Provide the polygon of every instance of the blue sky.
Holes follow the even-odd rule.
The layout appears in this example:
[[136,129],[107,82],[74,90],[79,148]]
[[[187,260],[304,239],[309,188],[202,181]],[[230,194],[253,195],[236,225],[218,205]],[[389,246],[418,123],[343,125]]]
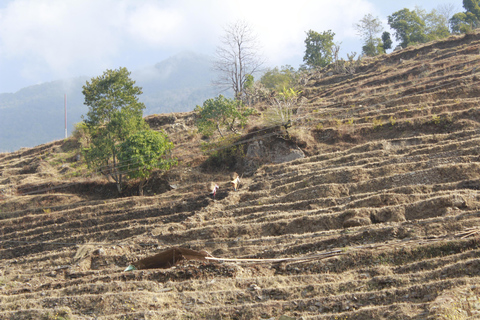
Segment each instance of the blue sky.
[[155,64],[175,54],[187,50],[214,56],[215,49],[226,25],[240,19],[246,21],[257,35],[267,66],[278,66],[289,64],[296,68],[301,64],[304,51],[305,32],[311,29],[320,32],[331,30],[335,33],[335,42],[341,43],[341,57],[353,51],[360,52],[362,45],[353,25],[369,13],[381,20],[388,31],[387,16],[403,8],[413,9],[417,6],[429,11],[443,4],[452,5],[456,12],[463,11],[462,0],[408,0],[400,1],[378,0],[298,0],[294,1],[274,0],[178,0],[174,1],[158,0],[0,0],[0,93],[15,92],[24,87],[65,78],[81,76],[98,77],[104,70],[125,67],[132,71]]

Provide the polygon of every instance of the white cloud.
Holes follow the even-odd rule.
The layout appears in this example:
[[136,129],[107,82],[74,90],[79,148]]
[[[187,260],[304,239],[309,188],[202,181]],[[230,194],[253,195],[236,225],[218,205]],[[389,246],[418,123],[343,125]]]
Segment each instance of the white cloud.
[[1,63],[17,64],[17,76],[21,74],[35,83],[47,75],[51,77],[64,77],[73,75],[97,73],[107,68],[114,68],[136,60],[139,65],[143,65],[144,56],[157,57],[158,61],[148,61],[148,65],[159,61],[161,54],[155,52],[162,51],[172,54],[186,49],[195,50],[204,45],[211,45],[212,30],[219,25],[209,16],[214,10],[203,11],[207,7],[197,1],[180,1],[176,2],[152,0],[36,0],[13,0],[0,9],[0,70],[8,69]]
[[[257,34],[266,58],[271,66],[289,63],[296,67],[303,61],[305,32],[310,29],[320,32],[331,30],[336,33],[335,42],[342,42],[343,53],[353,51],[352,43],[357,44],[356,52],[361,49],[353,24],[369,12],[377,16],[372,0],[287,0],[180,0],[176,1],[158,0],[3,0],[0,10],[0,71],[13,70],[16,74],[9,77],[13,79],[22,75],[35,83],[49,77],[46,81],[61,77],[84,75],[97,75],[107,68],[127,67],[131,69],[153,64],[184,49],[213,55],[225,25],[240,19],[246,20]],[[4,92],[3,87],[8,82],[0,80],[0,92]]]
[[129,12],[127,20],[127,32],[136,40],[142,43],[149,44],[154,46],[165,45],[170,45],[179,41],[178,36],[176,33],[181,30],[185,23],[184,18],[179,10],[181,8],[163,8],[157,3],[150,2],[146,3],[140,2],[140,5]]
[[356,37],[352,22],[357,22],[366,14],[374,10],[373,6],[368,0],[354,0],[320,1],[298,0],[293,2],[289,0],[268,1],[248,0],[241,1],[227,1],[230,5],[229,10],[237,13],[237,18],[245,19],[257,32],[259,40],[263,46],[263,50],[271,65],[279,65],[289,61],[296,61],[300,64],[304,50],[304,40],[309,29],[319,32],[331,30],[336,34],[335,41],[339,42]]
[[117,52],[122,40],[117,30],[119,22],[115,20],[115,7],[104,2],[90,1],[36,1],[22,0],[12,2],[2,12],[2,18],[0,22],[0,42],[2,58],[17,60],[21,59],[22,63],[20,72],[35,78],[35,74],[47,72],[57,75],[65,75],[72,71],[95,64],[101,64]]

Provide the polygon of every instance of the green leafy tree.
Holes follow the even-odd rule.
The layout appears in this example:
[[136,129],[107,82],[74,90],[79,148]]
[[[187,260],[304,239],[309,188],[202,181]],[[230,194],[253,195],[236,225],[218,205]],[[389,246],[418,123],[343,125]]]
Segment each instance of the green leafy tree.
[[404,48],[411,44],[422,43],[447,37],[450,35],[448,20],[445,13],[443,14],[434,9],[429,13],[419,7],[417,7],[412,11],[406,8],[396,12],[388,17],[388,22],[391,28],[395,30],[396,39],[401,41],[400,45]]
[[477,24],[476,18],[471,14],[461,12],[453,15],[451,19],[449,20],[450,26],[452,33],[458,34],[462,33],[466,33],[476,28]]
[[263,75],[259,81],[267,88],[271,90],[281,91],[285,87],[289,88],[294,86],[297,78],[297,73],[294,68],[288,65],[285,65],[280,68],[276,67],[272,69],[268,69]]
[[116,70],[106,70],[101,76],[91,79],[91,82],[87,81],[82,92],[84,95],[85,100],[84,104],[90,107],[85,121],[89,125],[95,125],[104,124],[110,121],[113,115],[120,111],[128,111],[133,116],[142,117],[145,108],[144,104],[138,101],[138,96],[143,93],[141,88],[135,85],[135,81],[130,79],[130,72],[125,68],[120,68]]
[[253,100],[252,97],[252,93],[254,90],[255,81],[254,80],[254,76],[250,74],[247,74],[246,76],[246,80],[244,84],[244,88],[242,97],[242,101],[246,104],[249,105],[251,104]]
[[371,41],[367,42],[363,47],[362,45],[362,52],[364,55],[372,57],[375,56],[385,53],[384,49],[383,44],[380,38],[376,38]]
[[454,14],[449,21],[451,29],[453,33],[465,33],[476,28],[480,25],[480,0],[463,0],[463,6],[466,11]]
[[244,106],[242,102],[238,100],[226,98],[222,95],[217,96],[219,97],[208,99],[204,101],[203,106],[196,106],[195,110],[198,114],[198,116],[196,124],[200,132],[206,136],[211,136],[216,129],[223,138],[224,136],[223,132],[225,129],[236,133],[236,127],[239,123],[243,127],[247,122],[247,117],[251,114],[253,110]]
[[425,22],[418,15],[415,11],[410,11],[407,7],[394,13],[390,16],[388,16],[388,23],[393,30],[395,30],[395,36],[396,40],[401,41],[400,45],[404,48],[411,44],[420,43],[425,43],[427,38],[425,32]]
[[420,18],[424,21],[425,25],[425,29],[426,41],[431,41],[448,37],[450,34],[448,20],[445,15],[441,14],[435,9],[428,13],[424,10],[419,7],[416,7],[415,11]]
[[386,31],[384,31],[382,35],[382,40],[384,52],[386,52],[386,50],[391,49],[393,43],[391,39],[390,33]]
[[469,12],[475,15],[477,18],[480,17],[480,0],[463,0],[463,6],[467,12]]
[[318,67],[324,67],[330,64],[333,60],[333,56],[334,38],[335,34],[331,30],[325,31],[321,34],[310,29],[307,33],[307,37],[304,41],[306,46],[305,53],[303,60],[307,66],[311,68]]
[[140,179],[139,188],[139,195],[143,196],[143,186],[153,171],[157,169],[164,170],[169,170],[172,166],[176,164],[176,160],[170,157],[174,145],[169,140],[167,136],[164,132],[159,132],[152,130],[143,130],[132,134],[123,142],[119,146],[119,150],[118,157],[121,171],[125,173],[128,178],[133,179]]
[[372,14],[366,14],[355,26],[358,33],[362,38],[364,44],[362,48],[363,53],[368,56],[375,56],[384,53],[383,46],[380,38],[376,36],[383,30],[381,22],[378,18],[374,18]]
[[123,177],[122,171],[118,167],[118,159],[119,145],[127,139],[129,135],[147,127],[143,119],[144,104],[138,101],[138,97],[142,92],[140,87],[135,86],[135,81],[130,79],[130,72],[125,68],[120,68],[116,70],[107,70],[100,76],[92,79],[83,86],[84,102],[89,108],[87,115],[83,116],[90,138],[90,146],[84,149],[85,158],[89,167],[98,171],[108,179],[112,179],[116,184],[120,194]]
[[83,122],[76,123],[74,127],[74,129],[72,133],[72,137],[77,141],[81,149],[88,146],[90,142],[90,137],[88,133],[88,128],[85,122],[81,121]]
[[252,85],[253,87],[255,81],[254,80],[254,76],[250,74],[247,74],[245,78],[246,78],[245,82],[244,83],[244,89],[247,90],[251,88],[252,88]]

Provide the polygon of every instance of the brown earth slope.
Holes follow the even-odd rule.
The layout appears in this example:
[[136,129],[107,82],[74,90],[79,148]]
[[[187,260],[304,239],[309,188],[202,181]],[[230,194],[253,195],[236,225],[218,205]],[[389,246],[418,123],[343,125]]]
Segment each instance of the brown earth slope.
[[[288,133],[268,134],[252,129],[244,147],[285,143],[293,148],[298,145],[307,156],[289,162],[258,164],[253,171],[240,163],[230,169],[246,172],[236,193],[228,185],[228,165],[216,171],[201,165],[207,159],[201,155],[192,113],[148,116],[147,120],[153,129],[165,129],[176,144],[175,152],[182,164],[165,175],[155,175],[146,186],[146,196],[138,197],[133,184],[121,198],[116,195],[114,186],[83,171],[82,161],[76,162],[74,142],[66,140],[0,155],[0,319],[281,319],[377,319],[472,319],[480,316],[480,145],[480,72],[480,34],[470,34],[407,49],[363,62],[354,74],[311,73],[303,91],[305,102]],[[293,258],[282,262],[253,260],[239,261],[192,260],[172,261],[173,267],[123,272],[130,263],[173,247],[207,250],[214,258],[260,259]],[[210,200],[205,191],[205,182],[211,179],[221,185],[216,200]]]

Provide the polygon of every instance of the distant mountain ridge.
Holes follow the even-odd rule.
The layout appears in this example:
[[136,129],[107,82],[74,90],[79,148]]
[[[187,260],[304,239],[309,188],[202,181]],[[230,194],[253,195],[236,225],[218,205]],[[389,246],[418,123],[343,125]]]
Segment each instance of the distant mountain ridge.
[[[0,152],[7,152],[17,150],[23,147],[31,147],[55,140],[62,139],[65,131],[64,120],[64,95],[67,94],[67,130],[69,135],[72,131],[75,123],[81,122],[81,116],[87,113],[88,107],[83,104],[84,100],[82,88],[86,81],[100,75],[91,75],[45,83],[24,88],[15,93],[6,93],[0,94]],[[137,70],[131,70],[131,77],[143,90],[143,94],[138,98],[147,105],[144,111],[144,116],[159,113],[182,112],[193,110],[197,104],[202,104],[204,100],[213,97],[218,94],[218,89],[210,85],[215,76],[211,68],[211,60],[210,56],[189,52],[183,52],[160,62],[153,66]]]

